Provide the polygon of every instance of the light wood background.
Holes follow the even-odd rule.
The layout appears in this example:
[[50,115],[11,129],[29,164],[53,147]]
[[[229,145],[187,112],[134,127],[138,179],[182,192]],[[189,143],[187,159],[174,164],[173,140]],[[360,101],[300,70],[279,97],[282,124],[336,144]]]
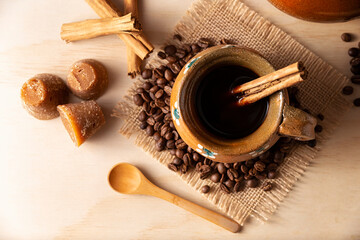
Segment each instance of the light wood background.
[[[161,200],[145,196],[130,196],[117,194],[107,185],[107,175],[112,166],[120,162],[130,162],[140,167],[152,181],[163,188],[216,211],[201,195],[188,187],[173,173],[153,160],[129,140],[117,134],[121,121],[110,117],[111,110],[133,82],[126,75],[126,50],[122,42],[114,35],[70,44],[60,41],[59,31],[62,23],[98,17],[84,1],[67,1],[57,0],[47,1],[15,0],[11,1],[0,1],[0,154],[0,239],[223,239],[360,239],[360,109],[352,108],[318,157],[268,222],[263,225],[250,218],[240,234],[232,234],[200,218]],[[82,58],[94,58],[103,62],[109,70],[111,79],[109,90],[98,102],[104,107],[107,121],[104,128],[79,148],[74,147],[59,118],[48,121],[37,120],[27,114],[21,106],[19,93],[23,82],[37,73],[51,72],[65,79],[69,65]],[[347,49],[360,41],[360,19],[344,23],[324,24],[306,22],[289,17],[273,7],[265,0],[243,0],[250,6],[349,77]],[[140,0],[143,28],[150,39],[158,48],[171,31],[176,23],[191,5],[192,0]],[[357,33],[357,41],[350,43],[341,42],[340,35],[344,32]],[[360,96],[360,89],[356,88],[354,95]]]

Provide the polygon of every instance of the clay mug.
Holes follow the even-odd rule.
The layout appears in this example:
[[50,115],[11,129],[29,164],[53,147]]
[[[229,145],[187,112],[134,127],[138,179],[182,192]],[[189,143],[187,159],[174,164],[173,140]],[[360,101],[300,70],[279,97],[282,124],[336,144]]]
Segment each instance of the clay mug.
[[311,115],[289,105],[287,90],[279,91],[269,96],[269,101],[267,114],[262,124],[251,134],[239,139],[227,139],[223,137],[215,135],[207,130],[203,125],[197,113],[196,106],[196,92],[202,77],[207,70],[215,66],[222,65],[239,65],[251,70],[260,76],[268,74],[275,71],[274,67],[265,59],[253,50],[232,45],[220,45],[205,50],[193,57],[183,68],[178,75],[172,89],[170,105],[173,122],[179,134],[186,144],[205,157],[214,161],[228,163],[243,161],[256,157],[272,147],[282,135],[294,138],[298,140],[307,141],[315,138],[315,134],[314,130],[316,123],[316,119]]

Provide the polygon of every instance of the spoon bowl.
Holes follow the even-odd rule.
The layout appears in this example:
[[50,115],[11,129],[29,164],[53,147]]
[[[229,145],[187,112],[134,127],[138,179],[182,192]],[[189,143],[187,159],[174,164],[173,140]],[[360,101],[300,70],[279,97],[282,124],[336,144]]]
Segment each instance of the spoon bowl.
[[136,193],[141,183],[141,177],[142,174],[139,169],[134,166],[130,164],[124,163],[115,166],[110,172],[108,177],[110,185],[114,190],[124,194],[131,194]]
[[160,198],[174,204],[210,221],[232,232],[238,232],[240,229],[240,225],[233,220],[189,201],[179,197],[160,188],[151,183],[142,173],[139,169],[132,165],[127,163],[120,163],[113,167],[108,176],[108,180],[111,187],[116,191],[125,194],[141,194],[153,196]]

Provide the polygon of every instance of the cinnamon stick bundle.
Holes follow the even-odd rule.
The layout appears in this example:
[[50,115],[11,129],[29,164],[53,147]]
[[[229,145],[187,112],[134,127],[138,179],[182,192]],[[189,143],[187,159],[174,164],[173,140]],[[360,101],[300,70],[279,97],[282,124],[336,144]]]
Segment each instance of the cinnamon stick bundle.
[[[127,47],[130,47],[135,54],[141,59],[143,59],[148,56],[148,55],[153,49],[153,47],[151,43],[144,37],[138,38],[140,37],[136,37],[131,34],[126,34],[122,33],[117,35],[126,43]],[[101,18],[114,17],[120,17],[121,13],[120,12],[112,2],[108,0],[85,0]]]
[[[141,60],[132,50],[128,48],[127,51],[128,71],[128,75],[132,78],[133,78],[138,74],[140,74],[141,70],[141,65],[142,61]],[[137,0],[124,0],[124,10],[125,14],[128,13],[132,13],[137,20],[138,16],[138,7]],[[139,40],[146,44],[146,41],[142,41],[139,37],[139,36],[133,35],[135,37]],[[138,34],[140,37],[143,35],[139,34]],[[146,46],[148,48],[152,46]]]
[[253,103],[278,91],[289,87],[306,79],[308,74],[303,65],[302,62],[297,62],[279,70],[251,81],[243,84],[234,88],[232,91],[233,94],[240,94],[240,98],[238,102],[238,106],[242,106]]
[[61,28],[61,38],[67,42],[77,41],[80,40],[93,38],[98,36],[114,34],[123,33],[127,33],[131,31],[139,31],[139,29],[135,28],[135,20],[130,13],[122,17],[107,18],[99,19],[94,19],[77,22],[63,24]]

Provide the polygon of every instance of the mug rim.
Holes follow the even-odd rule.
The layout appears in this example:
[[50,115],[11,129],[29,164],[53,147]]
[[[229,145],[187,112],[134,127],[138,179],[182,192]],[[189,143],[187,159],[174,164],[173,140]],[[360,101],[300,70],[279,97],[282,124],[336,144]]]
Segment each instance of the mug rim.
[[[260,126],[252,133],[242,138],[236,139],[229,139],[215,135],[206,129],[197,119],[191,106],[191,101],[194,97],[188,97],[194,89],[194,84],[199,83],[199,77],[208,69],[212,66],[229,61],[234,61],[238,65],[248,68],[256,73],[257,75],[262,76],[275,71],[274,67],[263,57],[255,51],[248,48],[231,45],[221,45],[206,49],[195,56],[185,65],[178,75],[174,84],[171,96],[170,105],[174,124],[180,136],[189,146],[203,155],[218,161],[232,162],[237,159],[243,160],[245,155],[258,155],[270,148],[278,139],[277,131],[282,119],[282,112],[286,98],[286,92],[283,90],[275,93],[269,97],[268,111],[264,120]],[[203,66],[206,65],[206,70]],[[188,109],[185,111],[181,110]]]

